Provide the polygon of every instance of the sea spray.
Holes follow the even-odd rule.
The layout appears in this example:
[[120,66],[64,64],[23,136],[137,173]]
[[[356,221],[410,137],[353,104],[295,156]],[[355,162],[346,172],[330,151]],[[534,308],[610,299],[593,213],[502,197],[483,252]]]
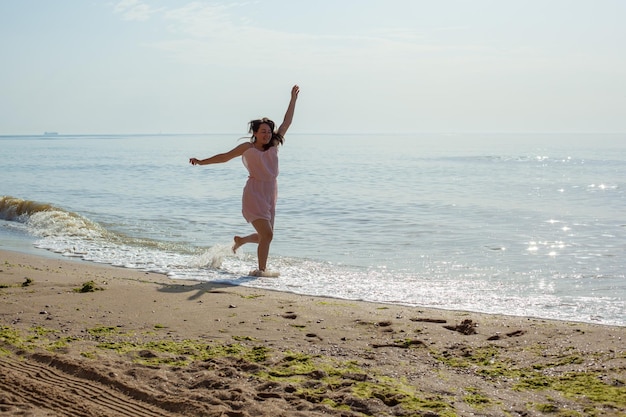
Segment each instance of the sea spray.
[[193,258],[191,266],[198,268],[208,267],[210,268],[217,269],[221,267],[226,256],[232,256],[232,249],[226,245],[216,244],[205,251],[201,254]]

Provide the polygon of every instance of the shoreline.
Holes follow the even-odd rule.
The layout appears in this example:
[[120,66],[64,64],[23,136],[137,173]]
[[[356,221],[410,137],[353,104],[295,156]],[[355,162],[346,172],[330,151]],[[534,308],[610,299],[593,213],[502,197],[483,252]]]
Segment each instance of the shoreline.
[[[466,309],[438,307],[399,302],[344,298],[325,295],[317,295],[263,288],[241,286],[224,282],[218,282],[214,285],[222,285],[228,287],[257,289],[261,291],[276,292],[280,294],[291,294],[304,297],[321,298],[327,298],[340,301],[376,304],[409,308],[420,308],[435,311],[441,310],[445,311],[493,316],[518,317],[541,320],[571,323],[582,323],[614,327],[626,327],[626,324],[603,322],[599,319],[575,319],[548,317],[544,317],[536,315],[524,315]],[[70,257],[48,250],[35,247],[33,238],[23,238],[0,240],[0,253],[4,251],[44,258],[89,265],[97,267],[113,268],[142,273],[148,273],[162,276],[171,282],[188,282],[214,284],[209,281],[175,278],[170,278],[164,273],[113,265],[108,263],[102,263],[86,260],[78,256]]]
[[309,296],[215,283],[172,279],[160,274],[91,263],[78,259],[60,259],[0,249],[0,362],[6,373],[0,379],[0,411],[10,414],[106,416],[116,409],[138,416],[169,415],[305,416],[410,415],[449,416],[459,415],[516,416],[563,412],[567,415],[624,415],[626,411],[626,351],[626,327],[587,323],[417,307]]

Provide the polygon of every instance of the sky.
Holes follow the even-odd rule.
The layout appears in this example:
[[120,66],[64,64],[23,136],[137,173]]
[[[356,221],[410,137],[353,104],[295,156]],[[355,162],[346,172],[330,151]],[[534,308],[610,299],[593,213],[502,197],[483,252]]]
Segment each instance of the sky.
[[246,133],[248,120],[267,116],[281,123],[293,84],[301,87],[292,133],[528,132],[626,132],[626,0],[260,0],[256,1],[118,0],[0,0],[0,135],[40,134],[50,130],[63,134]]

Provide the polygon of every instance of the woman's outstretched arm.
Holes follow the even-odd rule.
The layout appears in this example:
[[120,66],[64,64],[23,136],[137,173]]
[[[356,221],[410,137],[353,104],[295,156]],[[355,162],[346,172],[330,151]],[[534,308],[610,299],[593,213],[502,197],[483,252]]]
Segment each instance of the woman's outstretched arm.
[[190,158],[189,161],[192,165],[206,165],[210,164],[223,163],[243,154],[246,150],[250,148],[250,143],[246,142],[239,145],[228,152],[214,155],[214,156],[204,159]]
[[299,87],[300,86],[296,85],[292,87],[291,93],[291,97],[284,119],[282,123],[278,129],[277,133],[283,136],[285,135],[292,122],[295,110],[295,107],[299,92]]

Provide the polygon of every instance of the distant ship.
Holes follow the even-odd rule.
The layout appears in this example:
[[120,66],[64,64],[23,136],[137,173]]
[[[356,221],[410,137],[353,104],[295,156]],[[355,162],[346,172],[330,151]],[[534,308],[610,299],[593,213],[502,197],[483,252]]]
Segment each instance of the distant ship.
[[48,131],[44,132],[44,135],[47,136],[57,136],[58,134],[58,132],[52,131]]

